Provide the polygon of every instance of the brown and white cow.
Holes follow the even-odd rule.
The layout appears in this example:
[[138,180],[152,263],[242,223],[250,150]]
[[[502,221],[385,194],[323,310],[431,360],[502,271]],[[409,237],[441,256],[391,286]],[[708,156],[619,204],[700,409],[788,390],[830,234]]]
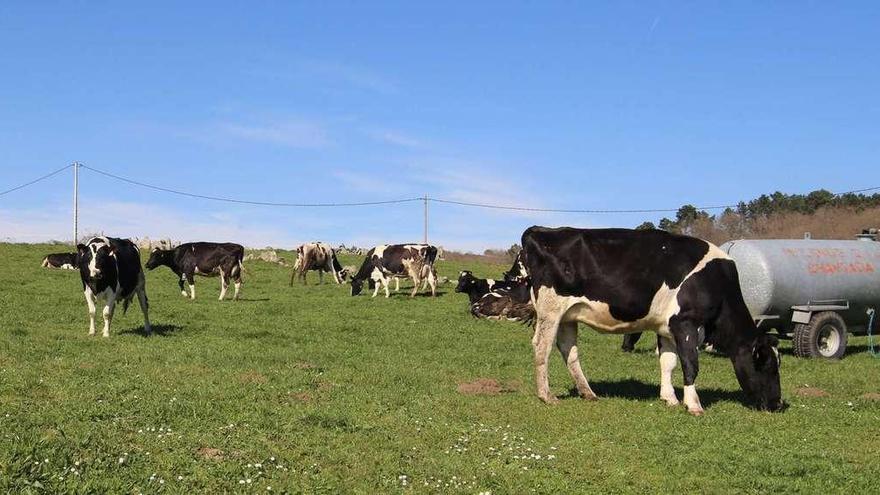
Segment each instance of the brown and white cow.
[[411,297],[414,297],[423,281],[430,287],[432,296],[436,296],[436,273],[434,265],[437,255],[437,247],[425,244],[397,244],[395,245],[382,245],[372,248],[367,254],[359,270],[353,277],[351,281],[353,297],[362,291],[363,283],[367,281],[369,288],[374,290],[372,296],[376,296],[380,287],[384,287],[386,298],[391,296],[389,287],[391,279],[408,277],[413,279],[414,284]]
[[323,284],[323,276],[325,272],[329,272],[333,275],[334,281],[338,284],[342,284],[348,276],[348,271],[344,269],[338,260],[334,249],[328,244],[321,242],[313,242],[300,245],[297,249],[297,256],[291,276],[289,285],[292,286],[294,281],[297,276],[301,279],[303,284],[306,284],[307,271],[319,271],[319,282]]

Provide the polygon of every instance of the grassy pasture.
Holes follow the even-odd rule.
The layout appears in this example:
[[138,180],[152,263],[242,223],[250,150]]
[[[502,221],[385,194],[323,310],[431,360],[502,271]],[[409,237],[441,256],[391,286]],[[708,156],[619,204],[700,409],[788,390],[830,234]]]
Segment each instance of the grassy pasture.
[[[136,301],[124,316],[119,308],[108,339],[87,336],[87,315],[77,272],[40,269],[40,258],[59,247],[0,244],[0,492],[63,493],[457,493],[708,492],[712,493],[777,492],[868,493],[879,487],[880,361],[867,354],[865,337],[853,338],[846,358],[838,362],[797,360],[783,343],[782,388],[791,408],[781,415],[756,412],[743,407],[730,362],[704,353],[698,385],[707,414],[698,419],[657,400],[659,372],[651,338],[644,338],[633,355],[619,352],[620,340],[581,328],[581,353],[585,371],[602,400],[592,403],[569,397],[556,406],[543,405],[534,395],[530,331],[518,324],[474,320],[466,311],[466,298],[445,285],[441,297],[408,299],[401,293],[391,298],[349,297],[347,288],[331,284],[287,287],[289,272],[274,264],[248,261],[242,302],[217,302],[218,280],[197,278],[197,301],[181,298],[174,275],[164,267],[147,274],[155,336],[145,339]],[[440,261],[439,273],[454,279],[461,268],[496,277],[505,267]],[[567,394],[572,384],[558,353],[551,360],[551,385],[557,394]],[[490,394],[465,394],[457,386],[480,379],[495,380],[501,390]],[[481,392],[495,384],[484,380],[473,387]]]

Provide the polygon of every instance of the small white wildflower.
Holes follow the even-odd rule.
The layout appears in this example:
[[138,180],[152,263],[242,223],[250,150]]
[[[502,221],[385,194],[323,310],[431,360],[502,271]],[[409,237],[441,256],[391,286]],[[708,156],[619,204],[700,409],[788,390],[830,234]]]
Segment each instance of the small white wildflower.
[[118,464],[123,464],[125,462],[125,458],[123,457],[119,457],[118,460]]

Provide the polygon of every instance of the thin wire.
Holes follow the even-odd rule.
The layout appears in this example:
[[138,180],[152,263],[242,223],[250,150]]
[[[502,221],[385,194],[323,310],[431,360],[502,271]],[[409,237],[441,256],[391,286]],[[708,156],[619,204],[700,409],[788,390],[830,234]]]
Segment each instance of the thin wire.
[[[598,214],[617,213],[649,213],[672,212],[677,212],[679,208],[663,209],[560,209],[538,208],[507,206],[481,203],[476,203],[456,201],[433,198],[427,198],[431,201],[441,203],[483,208],[520,211],[539,212],[568,213],[594,213]],[[733,208],[738,205],[695,207],[699,210]]]
[[[493,204],[466,202],[440,199],[436,198],[428,198],[428,200],[433,202],[481,208],[505,210],[536,212],[567,213],[581,213],[602,214],[625,213],[661,213],[678,212],[681,208],[645,209],[564,209],[538,208],[498,205]],[[863,193],[869,191],[880,190],[880,186],[873,187],[836,193],[833,193],[834,196],[841,196],[849,194]],[[730,205],[708,206],[695,207],[696,210],[715,210],[731,208],[737,208],[740,204],[734,204]]]
[[15,191],[26,187],[41,181],[47,179],[64,171],[73,166],[71,163],[61,168],[50,173],[28,182],[4,191],[0,192],[0,196],[2,196]]
[[[85,165],[80,164],[80,167],[114,179],[147,188],[183,196],[231,203],[264,206],[295,207],[341,207],[383,205],[422,201],[490,209],[533,212],[558,213],[612,214],[621,213],[663,213],[678,212],[680,208],[619,209],[568,209],[538,208],[481,203],[459,201],[428,197],[421,197],[380,201],[348,203],[294,203],[253,201],[191,193],[158,186],[138,181],[117,175]],[[730,208],[737,208],[740,204],[706,206],[694,207],[698,210],[718,210]],[[880,186],[837,193],[832,194],[838,196],[880,190]]]
[[96,168],[81,164],[80,167],[114,179],[142,187],[148,188],[169,193],[190,197],[231,203],[264,206],[293,207],[340,207],[363,206],[395,204],[418,201],[423,201],[424,198],[415,198],[365,202],[347,203],[293,203],[253,201],[191,193],[167,188],[153,185],[116,175]]

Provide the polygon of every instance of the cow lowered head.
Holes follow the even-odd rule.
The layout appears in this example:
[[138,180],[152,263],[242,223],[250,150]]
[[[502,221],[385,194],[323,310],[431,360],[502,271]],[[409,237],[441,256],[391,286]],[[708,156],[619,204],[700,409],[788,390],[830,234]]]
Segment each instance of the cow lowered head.
[[751,405],[757,409],[775,412],[776,411],[784,410],[786,406],[781,397],[780,374],[781,359],[778,349],[778,339],[774,336],[766,334],[759,334],[750,349],[748,346],[741,347],[731,355],[736,376]]

